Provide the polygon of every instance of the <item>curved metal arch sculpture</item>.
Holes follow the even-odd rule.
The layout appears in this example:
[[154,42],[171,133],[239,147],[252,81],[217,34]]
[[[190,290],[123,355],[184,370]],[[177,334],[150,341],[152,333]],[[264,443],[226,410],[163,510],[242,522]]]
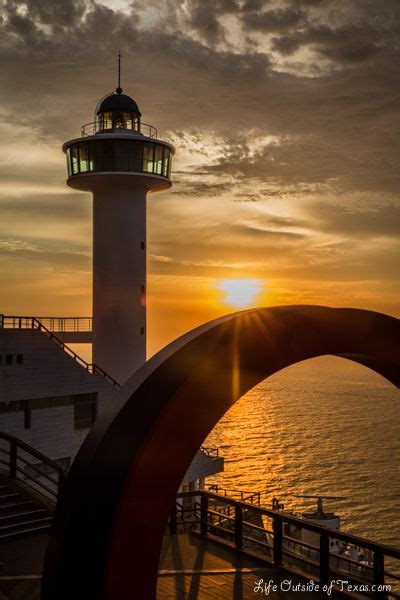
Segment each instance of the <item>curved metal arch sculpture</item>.
[[321,355],[336,355],[358,362],[380,373],[395,385],[400,387],[400,320],[370,311],[309,306],[284,306],[240,312],[211,322],[183,336],[158,353],[130,378],[119,394],[118,407],[113,413],[100,419],[88,435],[72,467],[57,508],[43,572],[42,600],[85,598],[113,600],[136,598],[146,600],[155,599],[158,560],[167,518],[177,490],[192,459],[205,438],[228,409],[247,391],[272,374],[292,364]]

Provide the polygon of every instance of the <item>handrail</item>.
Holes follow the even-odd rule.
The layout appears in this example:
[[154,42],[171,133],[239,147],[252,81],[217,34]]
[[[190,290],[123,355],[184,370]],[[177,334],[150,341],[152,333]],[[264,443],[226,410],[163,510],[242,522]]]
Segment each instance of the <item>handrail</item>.
[[84,124],[81,128],[81,136],[85,137],[97,134],[98,133],[105,134],[110,133],[114,134],[121,133],[131,133],[145,136],[153,139],[157,139],[157,129],[153,126],[149,124],[140,122],[137,124],[137,128],[113,128],[111,120],[106,121],[106,126],[104,126],[104,122],[97,120]]
[[[25,478],[19,478],[23,483],[26,478],[33,481],[36,486],[43,489],[56,500],[61,487],[68,472],[56,462],[45,455],[25,442],[10,434],[0,431],[0,440],[3,440],[9,444],[9,451],[0,447],[0,451],[8,456],[8,463],[0,459],[1,464],[8,465],[8,478],[12,480],[16,480],[19,473],[23,474]],[[24,452],[38,461],[50,467],[57,475],[57,482],[47,474],[40,471],[35,465],[31,463],[24,457],[18,455],[19,450]],[[28,466],[40,476],[51,482],[55,487],[54,491],[38,479],[30,475],[28,471],[20,468],[17,461],[21,461]]]
[[25,442],[14,436],[10,434],[0,431],[0,439],[4,439],[12,444],[16,444],[20,448],[31,455],[38,460],[45,463],[56,471],[61,475],[66,475],[66,470],[57,463],[42,453]]
[[43,324],[38,318],[34,317],[16,316],[0,315],[0,328],[21,329],[36,329],[42,332],[91,374],[96,374],[100,375],[112,383],[113,386],[120,388],[121,386],[113,377],[108,374],[100,367],[96,364],[92,363],[88,363]]
[[92,324],[93,320],[92,317],[44,317],[36,316],[35,318],[48,328],[52,332],[64,333],[77,332],[87,333],[92,331]]
[[[296,571],[299,567],[314,576],[318,573],[320,582],[327,583],[331,575],[335,580],[337,575],[344,577],[352,582],[368,584],[375,586],[375,598],[398,597],[391,585],[385,583],[385,577],[390,579],[394,573],[384,568],[386,556],[400,561],[400,549],[354,535],[338,531],[300,518],[279,510],[273,510],[203,490],[177,493],[178,501],[171,514],[169,524],[171,533],[177,533],[178,517],[180,518],[179,524],[185,525],[185,515],[188,511],[183,510],[178,499],[193,498],[191,516],[196,518],[190,521],[190,526],[204,538],[209,534],[221,537],[223,543],[232,541],[237,550],[246,552],[246,544],[250,546],[250,550],[259,554],[268,562],[272,560],[275,566],[280,567],[284,564],[286,569]],[[292,524],[298,528],[319,534],[319,545],[314,547],[300,539],[291,538],[284,531],[283,524]],[[331,549],[330,538],[342,542],[341,547],[343,551],[350,546],[369,551],[370,564],[359,563],[350,557],[337,552],[337,546]],[[244,516],[252,512],[272,521],[272,532],[249,522]],[[301,553],[290,549],[290,544],[297,544],[313,550],[312,561]],[[229,506],[234,509],[234,517],[228,516],[218,508],[218,504],[223,507]],[[210,500],[214,501],[211,509]]]
[[[24,316],[0,315],[0,329],[1,327],[1,319],[2,317],[17,324],[24,321],[27,322],[34,318],[39,321],[52,332],[64,333],[77,332],[82,332],[87,333],[92,331],[92,324],[93,320],[92,317],[58,317]],[[16,328],[24,328],[20,326]]]

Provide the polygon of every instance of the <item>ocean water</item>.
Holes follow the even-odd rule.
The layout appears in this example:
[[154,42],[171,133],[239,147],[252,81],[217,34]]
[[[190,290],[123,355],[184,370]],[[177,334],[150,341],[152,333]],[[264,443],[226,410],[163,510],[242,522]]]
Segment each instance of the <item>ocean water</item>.
[[322,357],[291,366],[267,379],[240,399],[221,420],[206,440],[205,445],[219,448],[225,459],[225,472],[207,480],[230,490],[263,491],[263,504],[269,507],[273,497],[279,497],[288,509],[299,513],[314,506],[313,501],[295,497],[303,495],[332,495],[347,498],[326,502],[326,509],[333,510],[341,516],[341,530],[400,547],[400,391],[380,376],[360,365],[335,357]]

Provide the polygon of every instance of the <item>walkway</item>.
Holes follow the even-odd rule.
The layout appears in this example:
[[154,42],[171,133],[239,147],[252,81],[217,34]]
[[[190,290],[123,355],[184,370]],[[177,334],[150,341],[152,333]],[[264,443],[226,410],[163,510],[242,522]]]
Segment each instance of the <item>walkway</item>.
[[157,592],[157,600],[252,600],[269,598],[273,600],[305,600],[325,598],[336,599],[343,596],[333,594],[329,596],[310,592],[291,592],[283,591],[271,592],[268,596],[260,591],[256,594],[254,590],[259,581],[263,579],[266,583],[271,580],[279,587],[281,582],[286,579],[291,580],[294,584],[300,581],[297,577],[273,567],[255,558],[248,557],[218,543],[208,540],[203,540],[193,535],[180,534],[165,537],[160,560],[160,567]]
[[[265,599],[267,595],[253,592],[255,585],[261,578],[266,582],[272,579],[278,586],[283,579],[291,579],[293,583],[299,580],[295,577],[253,558],[246,557],[218,543],[208,540],[200,540],[197,536],[183,534],[179,535],[166,535],[160,559],[160,567],[157,594],[157,600],[250,600]],[[40,575],[47,539],[46,534],[0,544],[0,562],[5,563],[0,571],[0,600],[40,600]],[[315,593],[293,593],[281,591],[277,593],[270,593],[268,597],[272,600],[319,600],[320,598],[337,600],[338,596],[328,596]],[[138,600],[132,592],[132,597],[123,600]]]

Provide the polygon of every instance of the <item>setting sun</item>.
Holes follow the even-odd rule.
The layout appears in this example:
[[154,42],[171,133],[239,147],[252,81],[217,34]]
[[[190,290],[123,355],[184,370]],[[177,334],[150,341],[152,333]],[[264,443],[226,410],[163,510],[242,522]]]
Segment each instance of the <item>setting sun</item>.
[[227,279],[219,282],[217,287],[224,292],[223,302],[224,302],[236,307],[241,307],[252,306],[262,289],[262,282],[257,279]]

